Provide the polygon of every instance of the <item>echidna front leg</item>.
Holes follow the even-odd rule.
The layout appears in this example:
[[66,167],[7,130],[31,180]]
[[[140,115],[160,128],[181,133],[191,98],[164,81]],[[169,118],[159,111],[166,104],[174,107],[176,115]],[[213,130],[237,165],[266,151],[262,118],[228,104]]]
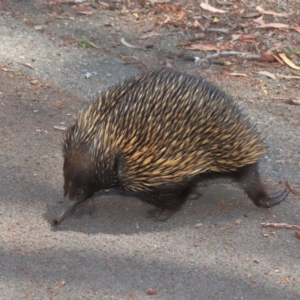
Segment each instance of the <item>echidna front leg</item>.
[[256,164],[249,165],[234,173],[233,176],[236,181],[240,184],[256,206],[268,208],[278,204],[286,198],[289,193],[287,190],[279,190],[272,194],[268,194],[266,187],[260,180],[258,169],[258,163],[254,163]]

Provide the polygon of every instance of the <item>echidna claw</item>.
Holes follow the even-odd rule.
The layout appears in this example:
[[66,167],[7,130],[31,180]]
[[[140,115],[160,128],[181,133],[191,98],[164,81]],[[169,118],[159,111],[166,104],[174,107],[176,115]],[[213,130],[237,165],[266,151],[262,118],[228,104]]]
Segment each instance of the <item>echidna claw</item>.
[[285,190],[280,190],[276,192],[270,196],[270,200],[265,202],[263,202],[261,203],[263,207],[269,208],[276,205],[280,204],[283,200],[284,201],[287,196],[288,196],[289,192],[286,188]]

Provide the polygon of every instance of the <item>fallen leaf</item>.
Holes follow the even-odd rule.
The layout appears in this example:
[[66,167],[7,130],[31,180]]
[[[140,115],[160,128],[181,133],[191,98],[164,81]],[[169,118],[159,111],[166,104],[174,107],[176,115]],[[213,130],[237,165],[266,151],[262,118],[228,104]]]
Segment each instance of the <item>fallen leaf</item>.
[[262,8],[263,7],[258,6],[257,5],[256,10],[263,14],[273,15],[275,16],[282,17],[286,17],[292,14],[288,13],[279,13],[271,11],[267,11]]
[[167,15],[165,15],[165,19],[162,23],[162,24],[166,24],[170,22],[171,20],[169,16]]
[[181,9],[176,13],[176,17],[178,20],[182,20],[186,14],[185,10]]
[[240,35],[239,40],[243,41],[244,42],[254,42],[252,41],[258,37],[255,35],[242,35],[244,34]]
[[35,79],[29,82],[33,85],[41,85],[41,83],[37,80]]
[[232,34],[232,40],[234,41],[239,40],[243,42],[254,42],[252,41],[258,37],[256,35],[252,35],[238,34]]
[[82,15],[92,15],[96,13],[96,11],[78,11],[75,13]]
[[255,72],[255,73],[263,75],[268,77],[274,80],[278,79],[277,78],[276,75],[266,71],[258,71],[260,72]]
[[235,222],[235,225],[240,225],[242,221],[241,219],[237,219]]
[[300,231],[295,231],[295,235],[299,240],[300,238]]
[[65,281],[61,281],[59,284],[59,287],[62,287],[66,285],[66,282]]
[[238,40],[240,38],[241,34],[232,34],[232,41]]
[[263,20],[263,16],[260,17],[253,20],[254,22],[261,25],[265,24]]
[[284,65],[284,63],[277,55],[273,54],[271,55],[282,65]]
[[53,104],[56,108],[60,109],[64,107],[64,103],[62,102],[58,102]]
[[290,282],[290,276],[288,276],[284,278],[284,282],[285,284],[289,284]]
[[53,125],[54,129],[64,131],[68,130],[67,129],[67,127],[63,126],[54,126]]
[[300,105],[300,100],[284,100],[283,102],[290,105]]
[[194,228],[198,228],[202,226],[204,224],[200,223],[198,223],[194,225]]
[[43,30],[44,28],[44,26],[42,25],[37,25],[33,27],[35,28],[33,29],[35,29],[39,31]]
[[157,295],[158,293],[158,291],[151,288],[149,288],[148,290],[147,288],[146,294],[151,295]]
[[169,5],[161,4],[157,4],[157,6],[160,10],[164,11],[168,11],[169,13],[170,9],[170,6]]
[[124,38],[121,38],[121,43],[127,47],[132,48],[139,48],[135,46],[130,44],[127,42],[126,41]]
[[289,66],[294,69],[299,70],[300,70],[300,67],[295,65],[286,55],[285,53],[280,53],[278,54],[281,59]]
[[193,44],[187,47],[186,48],[186,49],[191,50],[211,51],[227,50],[232,48],[232,45],[228,43],[221,43],[217,45],[213,44],[196,43],[198,44]]
[[180,42],[177,44],[177,47],[186,47],[191,45],[191,41],[187,40]]
[[276,73],[277,77],[288,79],[300,79],[300,76],[286,75],[277,74]]
[[166,61],[166,67],[169,68],[173,68],[172,64],[170,62]]
[[193,25],[190,27],[194,28],[198,28],[202,25],[196,20],[195,20]]
[[217,46],[212,44],[208,44],[198,43],[199,44],[194,44],[187,47],[185,48],[189,50],[193,50],[210,51],[216,51],[221,49]]
[[298,25],[294,25],[296,26],[291,26],[290,28],[300,33],[300,26]]
[[34,67],[27,63],[19,63],[31,69],[34,69]]
[[260,25],[259,24],[258,28],[269,28],[284,29],[289,29],[290,27],[289,25],[281,23],[265,23]]
[[201,3],[200,6],[202,8],[211,12],[218,13],[227,13],[228,11],[218,9],[205,3]]
[[133,13],[133,16],[137,19],[135,20],[139,20],[139,18],[140,18],[138,13]]
[[154,36],[158,36],[160,34],[156,32],[150,32],[148,33],[147,33],[139,37],[139,39],[146,39]]
[[248,75],[241,73],[236,73],[234,72],[232,73],[224,71],[223,73],[227,75],[234,76],[248,77],[246,76]]

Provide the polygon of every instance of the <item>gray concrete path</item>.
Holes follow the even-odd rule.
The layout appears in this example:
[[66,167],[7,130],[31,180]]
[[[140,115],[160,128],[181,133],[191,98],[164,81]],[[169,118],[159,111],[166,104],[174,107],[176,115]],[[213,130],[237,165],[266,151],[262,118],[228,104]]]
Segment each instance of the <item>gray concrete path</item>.
[[[168,300],[193,299],[268,299],[273,300],[300,299],[300,240],[295,237],[293,230],[265,228],[260,227],[262,222],[281,222],[300,225],[300,198],[290,195],[287,201],[269,210],[257,209],[239,188],[230,183],[213,183],[203,189],[203,196],[195,201],[188,201],[182,210],[164,224],[144,218],[149,206],[133,198],[111,195],[96,198],[97,210],[93,217],[70,218],[55,229],[51,228],[50,222],[62,193],[62,181],[61,132],[54,130],[54,126],[65,126],[71,123],[72,116],[89,96],[99,89],[103,89],[125,77],[139,72],[137,64],[124,64],[120,57],[123,50],[127,56],[132,50],[118,44],[115,54],[93,49],[84,49],[65,42],[64,35],[76,40],[106,21],[104,16],[91,19],[77,16],[75,20],[57,20],[55,24],[49,24],[45,31],[40,31],[26,24],[23,19],[44,18],[30,1],[27,7],[19,8],[24,14],[17,18],[9,11],[0,15],[0,171],[0,299],[163,299]],[[289,180],[299,188],[299,147],[300,143],[299,130],[300,107],[289,107],[285,104],[254,98],[249,103],[251,115],[266,133],[269,152],[262,162],[263,177],[276,181]],[[244,81],[238,85],[239,91],[248,101],[255,93]],[[109,44],[110,35],[109,28],[103,27],[99,33],[104,45]],[[132,52],[132,56],[144,55],[144,63],[158,58],[151,51],[149,55]],[[193,63],[185,62],[181,67],[191,70],[197,68]],[[236,93],[237,85],[231,82],[228,86],[228,92]],[[147,295],[148,288],[157,291],[156,295]],[[299,89],[289,90],[299,98]],[[125,28],[123,34],[130,38],[130,31]],[[100,13],[111,15],[118,12],[104,11]],[[91,79],[84,79],[87,72],[91,73]],[[60,30],[54,31],[56,24],[61,24]],[[120,40],[120,35],[112,43]]]

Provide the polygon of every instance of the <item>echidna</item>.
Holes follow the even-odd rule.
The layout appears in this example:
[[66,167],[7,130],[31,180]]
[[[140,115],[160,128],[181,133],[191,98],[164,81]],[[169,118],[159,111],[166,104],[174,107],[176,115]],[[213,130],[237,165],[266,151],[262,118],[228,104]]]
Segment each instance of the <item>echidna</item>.
[[203,79],[176,71],[165,70],[147,72],[125,80],[124,82],[97,94],[91,103],[80,111],[74,125],[67,130],[63,143],[64,167],[64,193],[67,198],[53,221],[54,225],[60,224],[73,210],[78,204],[86,200],[99,190],[113,189],[133,195],[157,207],[148,214],[163,222],[182,206],[191,190],[202,180],[219,176],[228,176],[238,182],[257,207],[270,207],[283,201],[288,194],[287,189],[270,196],[260,179],[258,169],[258,160],[265,151],[263,139],[233,99],[220,89]]

